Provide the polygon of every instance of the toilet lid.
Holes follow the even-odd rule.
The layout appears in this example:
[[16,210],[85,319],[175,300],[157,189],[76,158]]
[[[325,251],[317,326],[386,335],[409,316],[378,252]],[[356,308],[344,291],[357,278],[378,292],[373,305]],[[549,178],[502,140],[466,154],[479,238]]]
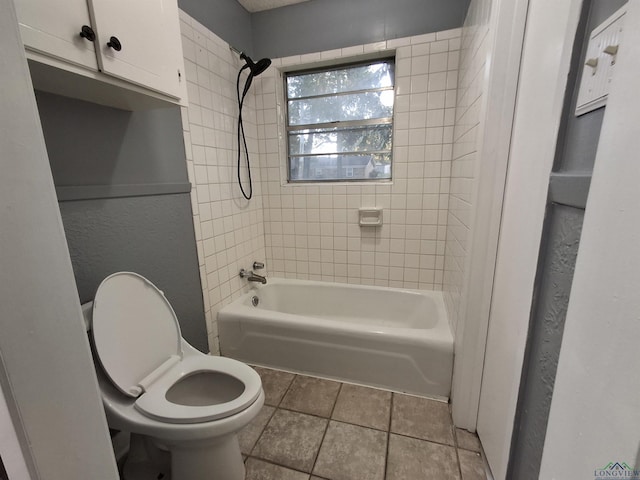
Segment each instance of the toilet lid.
[[127,272],[119,272],[109,276],[98,286],[93,307],[93,336],[96,352],[105,372],[117,388],[128,396],[137,397],[142,393],[142,381],[172,359],[182,357],[180,328],[174,311],[162,292],[147,279],[135,273]]

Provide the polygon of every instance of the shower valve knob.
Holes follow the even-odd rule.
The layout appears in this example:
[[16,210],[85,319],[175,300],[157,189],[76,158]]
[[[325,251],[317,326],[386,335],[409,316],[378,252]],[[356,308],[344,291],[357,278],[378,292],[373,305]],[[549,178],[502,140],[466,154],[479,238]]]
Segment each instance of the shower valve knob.
[[253,264],[253,269],[255,270],[264,269],[265,266],[264,263],[255,261]]

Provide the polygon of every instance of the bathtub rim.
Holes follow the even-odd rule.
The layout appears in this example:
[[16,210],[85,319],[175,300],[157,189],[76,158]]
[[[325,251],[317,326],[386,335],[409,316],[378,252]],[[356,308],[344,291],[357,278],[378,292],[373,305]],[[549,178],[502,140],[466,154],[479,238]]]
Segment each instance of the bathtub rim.
[[[297,319],[310,318],[321,321],[323,326],[330,327],[343,333],[357,332],[369,336],[376,337],[381,335],[406,338],[417,337],[427,337],[433,340],[442,347],[453,346],[454,340],[443,297],[443,292],[438,290],[424,290],[330,282],[311,280],[301,280],[276,277],[268,279],[267,285],[252,285],[249,291],[236,298],[222,308],[217,313],[217,319],[222,315],[229,315],[240,318],[245,317],[255,321],[266,315],[272,321],[280,323],[292,322]],[[433,327],[425,328],[414,328],[339,322],[335,320],[269,310],[252,306],[250,300],[253,296],[258,294],[261,289],[267,288],[271,285],[290,285],[301,284],[311,286],[329,287],[330,286],[354,290],[379,291],[391,291],[405,294],[425,296],[434,301],[437,313],[437,321]],[[305,324],[298,321],[297,326],[304,328]],[[309,323],[309,328],[313,328],[314,324]]]

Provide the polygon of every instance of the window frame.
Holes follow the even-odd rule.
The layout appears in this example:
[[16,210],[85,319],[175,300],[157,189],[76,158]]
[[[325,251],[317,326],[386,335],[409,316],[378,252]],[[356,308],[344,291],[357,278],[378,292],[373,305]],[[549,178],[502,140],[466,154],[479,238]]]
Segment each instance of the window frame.
[[[393,175],[393,150],[396,90],[396,56],[392,55],[372,58],[358,59],[345,62],[307,68],[294,68],[284,71],[282,76],[284,112],[284,123],[286,166],[286,181],[287,185],[308,184],[357,183],[392,183]],[[295,98],[290,100],[326,97],[334,97],[360,93],[373,92],[392,91],[394,96],[394,103],[391,116],[373,119],[353,120],[297,125],[293,126],[289,125],[289,100],[287,78],[291,76],[310,74],[318,72],[325,72],[347,68],[374,64],[385,62],[393,64],[393,85],[389,87],[383,87],[301,97]],[[321,156],[326,154],[290,155],[290,132],[300,130],[350,126],[357,127],[370,125],[391,125],[391,147],[387,150],[374,150],[362,152],[340,152],[339,155],[360,154],[364,153],[377,154],[389,154],[390,162],[390,176],[386,178],[348,178],[291,180],[291,158],[299,156]]]

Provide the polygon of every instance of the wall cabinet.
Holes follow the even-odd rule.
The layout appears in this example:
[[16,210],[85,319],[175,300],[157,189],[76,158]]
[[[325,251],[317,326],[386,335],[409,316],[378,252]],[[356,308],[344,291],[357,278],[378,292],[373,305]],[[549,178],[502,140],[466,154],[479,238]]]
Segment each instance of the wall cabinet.
[[[113,104],[109,98],[117,98],[105,85],[127,89],[141,95],[145,94],[177,104],[186,94],[177,2],[173,0],[137,0],[132,2],[125,0],[15,0],[22,38],[31,64],[37,62],[85,77],[78,80],[79,84],[76,90],[84,97],[95,93],[97,103]],[[69,96],[74,90],[73,85],[65,87],[68,91],[57,91],[62,85],[74,82],[74,76],[37,66],[31,69],[35,87]],[[92,88],[86,77],[103,83]],[[129,93],[125,102],[135,101],[136,96]]]

